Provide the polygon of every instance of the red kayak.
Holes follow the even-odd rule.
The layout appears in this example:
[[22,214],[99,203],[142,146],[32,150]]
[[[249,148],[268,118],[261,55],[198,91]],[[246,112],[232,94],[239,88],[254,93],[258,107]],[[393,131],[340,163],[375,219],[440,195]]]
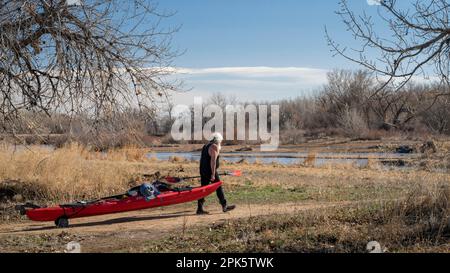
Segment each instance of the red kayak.
[[21,211],[24,214],[30,219],[34,221],[54,221],[58,227],[68,227],[68,219],[115,213],[153,208],[194,201],[200,199],[209,195],[215,191],[223,183],[219,181],[206,186],[191,188],[183,190],[171,191],[163,192],[151,200],[147,201],[144,196],[126,196],[126,195],[104,198],[100,200],[88,202],[80,202],[69,204],[60,205],[55,207],[49,207],[41,208],[37,206],[29,205],[22,206]]

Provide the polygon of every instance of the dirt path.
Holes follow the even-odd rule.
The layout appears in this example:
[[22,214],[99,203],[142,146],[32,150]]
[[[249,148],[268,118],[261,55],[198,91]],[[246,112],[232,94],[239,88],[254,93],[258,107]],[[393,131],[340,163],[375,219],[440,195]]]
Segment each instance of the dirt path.
[[[74,219],[70,219],[70,227],[64,230],[71,233],[94,235],[98,233],[136,231],[136,230],[163,231],[197,225],[211,224],[218,221],[262,215],[289,213],[302,210],[314,209],[333,206],[343,203],[328,203],[305,202],[301,203],[289,203],[269,205],[259,204],[248,204],[240,205],[234,210],[225,214],[216,206],[210,205],[210,215],[197,216],[195,213],[195,208],[193,204],[189,204],[163,208],[137,211]],[[31,234],[55,232],[59,233],[63,230],[55,227],[53,222],[39,222],[25,221],[25,222],[5,224],[0,225],[0,235],[25,234]]]
[[[0,251],[34,251],[33,240],[22,239],[32,236],[62,237],[69,235],[82,242],[84,252],[136,251],[136,247],[143,241],[159,238],[175,232],[183,232],[184,229],[217,223],[231,219],[244,218],[254,216],[279,214],[307,210],[324,208],[339,205],[345,205],[345,203],[333,203],[303,202],[302,203],[262,204],[241,204],[234,210],[224,214],[217,205],[211,204],[208,209],[211,214],[200,216],[195,215],[195,204],[184,204],[176,206],[115,214],[75,219],[70,219],[70,227],[65,229],[56,228],[52,222],[37,222],[27,221],[18,223],[0,224],[0,240],[4,245],[5,240],[15,239],[10,246],[0,247]],[[41,251],[53,251],[44,247]],[[18,241],[14,241],[18,238],[23,238]]]

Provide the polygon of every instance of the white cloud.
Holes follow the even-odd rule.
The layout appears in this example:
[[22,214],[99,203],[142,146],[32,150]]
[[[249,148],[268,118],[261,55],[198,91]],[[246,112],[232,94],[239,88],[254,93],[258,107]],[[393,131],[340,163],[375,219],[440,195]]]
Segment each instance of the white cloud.
[[290,78],[300,80],[315,81],[319,80],[319,81],[323,80],[328,70],[299,67],[217,67],[215,68],[170,68],[170,70],[181,76],[185,76],[199,78],[235,77],[244,78],[253,78],[257,79],[266,78]]
[[201,96],[206,100],[212,93],[219,92],[225,95],[231,95],[235,97],[240,101],[262,101],[275,100],[303,95],[308,93],[325,83],[326,79],[327,70],[301,67],[224,67],[202,68],[170,68],[165,71],[175,72],[175,77],[183,80],[186,88],[192,90],[188,92],[174,95],[175,103],[192,104],[194,96]]
[[182,68],[178,69],[177,73],[190,74],[204,74],[202,75],[211,74],[227,74],[245,76],[251,76],[255,77],[266,76],[284,76],[307,75],[313,75],[322,74],[324,70],[320,69],[307,68],[301,67],[262,67],[227,67],[205,68],[196,69],[190,68]]
[[372,6],[375,5],[380,5],[381,0],[367,0],[367,4]]
[[69,5],[81,5],[81,0],[66,0],[68,6]]
[[[194,96],[199,96],[206,100],[214,93],[221,93],[228,96],[233,96],[241,102],[271,101],[311,94],[327,82],[327,74],[328,70],[302,67],[214,67],[212,68],[167,68],[163,71],[175,73],[172,77],[176,77],[184,82],[184,88],[190,91],[174,94],[173,99],[176,104],[192,104]],[[423,83],[429,83],[438,79],[435,77],[425,78],[422,76],[415,76],[412,81]]]

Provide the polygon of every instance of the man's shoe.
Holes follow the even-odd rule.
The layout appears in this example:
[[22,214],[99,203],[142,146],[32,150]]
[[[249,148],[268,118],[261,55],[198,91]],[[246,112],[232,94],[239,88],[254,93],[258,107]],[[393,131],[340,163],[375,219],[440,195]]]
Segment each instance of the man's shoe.
[[232,210],[236,208],[236,206],[234,205],[227,205],[223,206],[223,212],[227,212]]
[[204,210],[197,210],[196,214],[199,215],[205,215],[209,214],[209,212]]

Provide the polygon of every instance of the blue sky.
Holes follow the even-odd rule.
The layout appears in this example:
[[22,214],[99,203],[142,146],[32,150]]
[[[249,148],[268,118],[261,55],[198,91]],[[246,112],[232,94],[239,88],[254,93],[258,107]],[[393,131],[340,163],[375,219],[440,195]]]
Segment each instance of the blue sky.
[[[186,89],[191,89],[188,93],[175,95],[175,102],[191,104],[194,96],[202,96],[206,99],[211,93],[216,92],[234,96],[241,100],[269,100],[299,96],[313,92],[326,81],[326,72],[334,68],[358,68],[341,57],[333,57],[326,43],[324,30],[325,25],[337,40],[350,46],[354,43],[335,11],[339,9],[337,0],[304,1],[298,0],[162,0],[157,3],[161,11],[176,12],[174,16],[164,22],[165,26],[181,26],[180,31],[174,35],[173,48],[186,52],[177,58],[173,64],[184,72],[176,76],[184,80]],[[348,0],[354,11],[363,11],[376,15],[377,5],[369,5],[368,0]]]

